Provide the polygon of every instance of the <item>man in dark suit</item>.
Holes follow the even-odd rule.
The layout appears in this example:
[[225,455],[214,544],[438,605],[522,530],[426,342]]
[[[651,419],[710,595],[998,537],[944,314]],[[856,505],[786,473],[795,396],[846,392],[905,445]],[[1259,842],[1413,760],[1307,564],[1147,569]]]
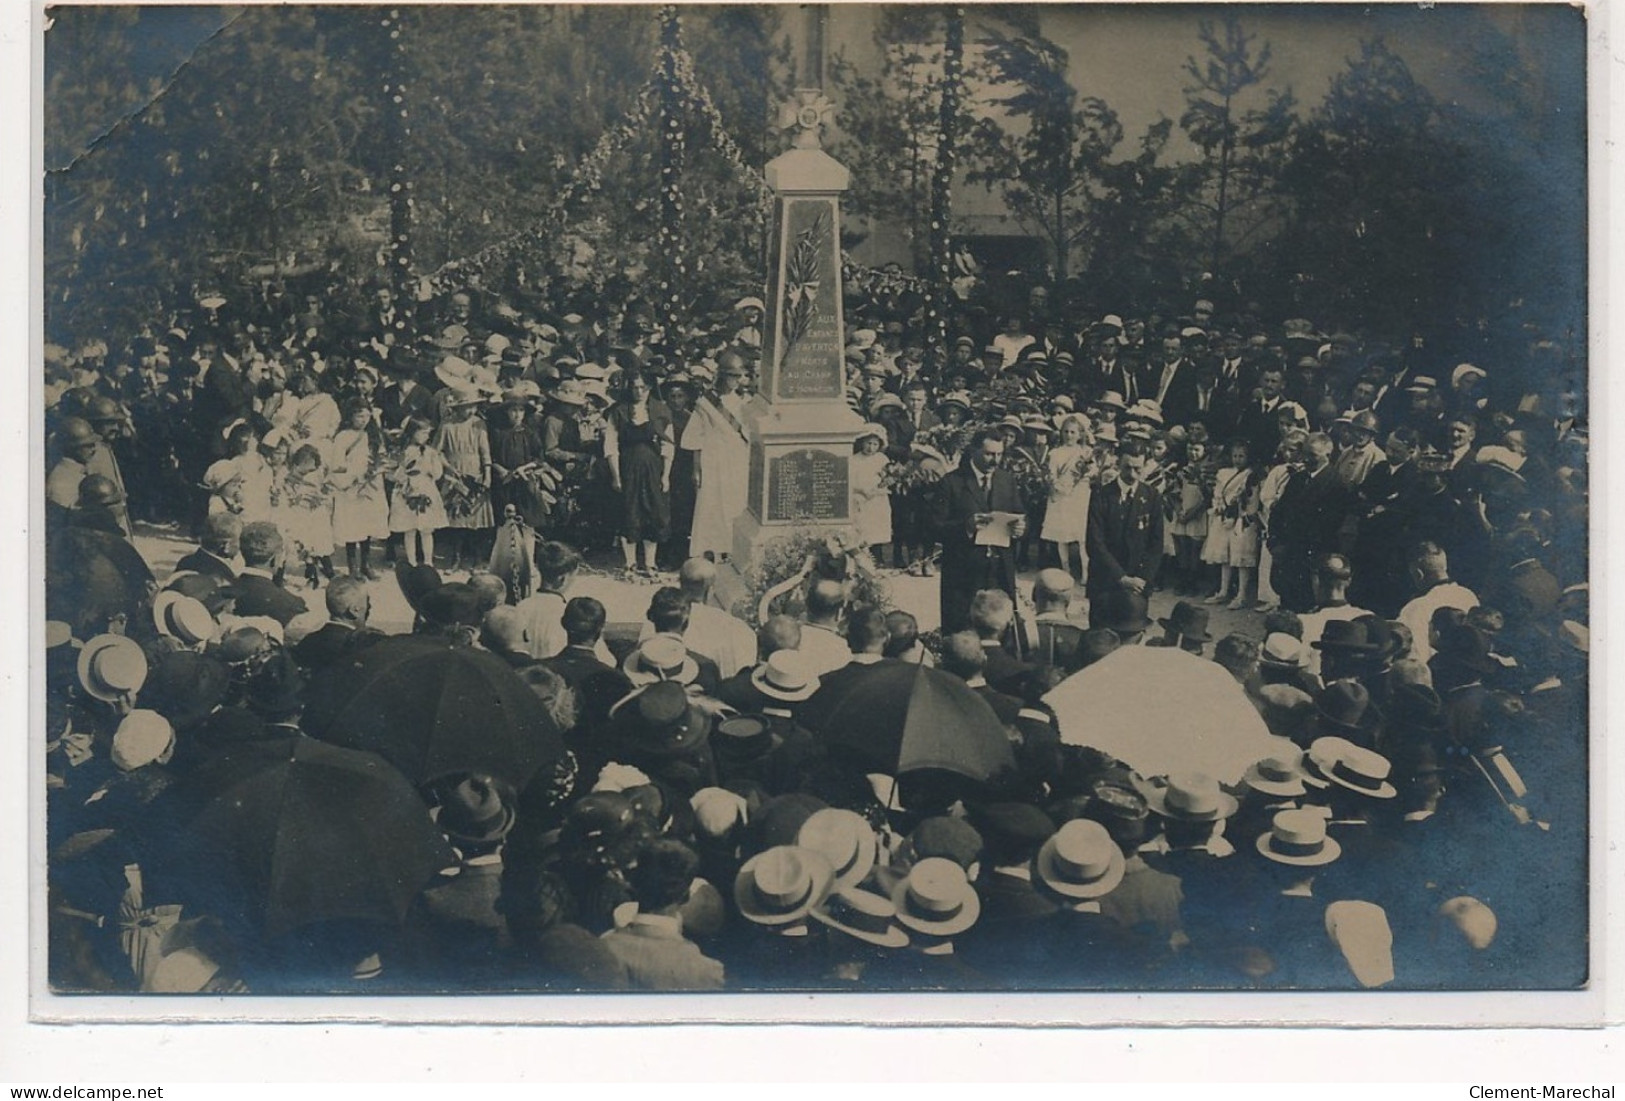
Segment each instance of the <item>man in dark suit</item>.
[[1185,419],[1177,419],[1165,409],[1165,416],[1169,424],[1200,422],[1208,428],[1212,439],[1228,440],[1238,436],[1238,426],[1245,399],[1244,393],[1218,373],[1222,363],[1216,357],[1197,362],[1191,396],[1191,407],[1185,415]]
[[1321,432],[1310,436],[1303,449],[1304,467],[1293,472],[1271,514],[1270,548],[1273,558],[1271,582],[1286,609],[1302,614],[1313,609],[1314,599],[1311,582],[1314,563],[1323,555],[1344,549],[1338,544],[1344,520],[1352,506],[1352,496],[1339,479],[1331,463],[1332,440]]
[[382,633],[366,625],[370,612],[370,598],[365,583],[358,578],[340,577],[330,582],[326,594],[326,604],[330,621],[292,647],[293,658],[307,674],[328,668],[383,637]]
[[1072,673],[1079,668],[1084,627],[1070,618],[1068,612],[1075,583],[1071,574],[1064,570],[1052,568],[1040,571],[1035,579],[1032,596],[1036,614],[1029,630],[1029,652],[1033,661]]
[[212,514],[206,522],[199,547],[181,558],[175,565],[176,572],[189,571],[216,578],[228,584],[237,580],[236,558],[243,525],[240,517],[230,512]]
[[[781,650],[798,650],[801,642],[801,623],[789,615],[773,615],[756,632],[758,664],[764,663],[775,653]],[[739,669],[733,676],[722,679],[715,697],[742,714],[757,714],[768,704],[767,699],[751,680],[756,666]]]
[[998,691],[1016,696],[1020,683],[1035,668],[1005,648],[1004,639],[1017,637],[1012,631],[1015,615],[1014,604],[1002,590],[987,590],[976,593],[972,601],[970,615],[971,624],[983,646],[985,658],[983,674],[989,684]]
[[1092,495],[1086,532],[1089,560],[1087,587],[1091,600],[1114,588],[1149,597],[1151,581],[1162,556],[1164,522],[1160,492],[1140,480],[1146,458],[1143,444],[1129,439],[1120,450],[1117,479]]
[[[1021,494],[1010,474],[1000,468],[1004,450],[1003,436],[995,429],[984,427],[974,434],[960,466],[940,479],[933,500],[932,524],[942,544],[940,606],[944,633],[962,629],[968,624],[971,599],[981,589],[1002,589],[1014,599],[1016,574],[1014,543],[1026,534],[1027,526]],[[1010,526],[1003,546],[976,543],[977,535],[992,524],[995,511],[1021,514]]]
[[259,382],[218,352],[205,346],[198,353],[205,370],[202,383],[193,404],[194,427],[207,438],[213,457],[223,457],[225,453],[225,440],[220,431],[239,418],[253,418],[254,389]]
[[596,652],[608,616],[602,603],[591,597],[575,597],[566,603],[561,616],[561,625],[568,643],[557,655],[543,660],[542,665],[562,678],[575,692],[581,708],[579,728],[595,731],[606,719],[610,707],[631,692],[631,683],[620,670],[601,661]]
[[1258,392],[1244,401],[1237,423],[1237,435],[1247,440],[1251,446],[1251,454],[1260,462],[1269,462],[1276,453],[1280,442],[1279,409],[1285,388],[1285,371],[1279,363],[1269,362],[1260,369]]
[[284,542],[275,524],[257,520],[244,526],[240,540],[240,547],[244,566],[232,588],[235,598],[235,613],[239,616],[269,616],[286,627],[293,619],[310,611],[302,597],[288,591],[273,578],[284,551]]
[[940,667],[943,671],[959,677],[990,706],[1002,724],[1010,726],[1015,724],[1023,707],[1020,698],[1001,692],[989,685],[984,675],[987,653],[974,631],[962,631],[943,637]]
[[1164,413],[1165,424],[1185,424],[1191,419],[1195,408],[1196,370],[1192,362],[1184,355],[1182,339],[1176,334],[1171,334],[1163,339],[1160,353],[1142,374],[1140,396],[1156,400]]

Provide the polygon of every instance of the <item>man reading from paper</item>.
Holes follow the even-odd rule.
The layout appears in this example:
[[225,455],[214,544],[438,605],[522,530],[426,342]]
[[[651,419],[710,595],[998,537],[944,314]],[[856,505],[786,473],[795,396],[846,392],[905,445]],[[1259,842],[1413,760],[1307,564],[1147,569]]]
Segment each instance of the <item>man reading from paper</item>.
[[745,376],[744,360],[730,351],[719,358],[714,388],[700,397],[679,443],[682,448],[695,453],[694,468],[696,499],[689,553],[691,557],[708,556],[717,561],[727,556],[732,546],[733,522],[746,508],[749,443],[743,420],[745,402],[740,392]]
[[974,434],[960,466],[940,479],[934,501],[933,523],[942,545],[940,605],[944,634],[968,628],[970,603],[978,590],[1000,588],[1015,598],[1016,567],[1013,543],[1025,534],[1027,523],[1018,489],[1012,476],[1000,467],[1004,450],[1003,438],[994,427],[986,427]]

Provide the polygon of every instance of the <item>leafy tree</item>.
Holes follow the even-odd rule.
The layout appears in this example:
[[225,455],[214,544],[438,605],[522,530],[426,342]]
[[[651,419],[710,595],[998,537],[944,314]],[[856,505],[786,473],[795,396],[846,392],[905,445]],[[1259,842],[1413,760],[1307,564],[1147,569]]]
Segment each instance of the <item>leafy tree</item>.
[[1319,311],[1319,316],[1341,316],[1399,330],[1436,309],[1450,280],[1446,256],[1436,240],[1444,229],[1469,214],[1455,205],[1455,181],[1459,179],[1464,149],[1442,125],[1436,100],[1417,82],[1405,62],[1380,39],[1363,40],[1359,53],[1332,81],[1326,98],[1312,113],[1297,142],[1287,183],[1298,197],[1299,213],[1282,257],[1292,267],[1277,276],[1298,289],[1302,308]]
[[1202,159],[1189,167],[1187,186],[1191,194],[1188,213],[1198,233],[1207,236],[1207,261],[1212,271],[1222,269],[1228,257],[1259,229],[1279,223],[1285,198],[1280,186],[1283,164],[1296,123],[1295,100],[1290,90],[1267,89],[1265,106],[1241,109],[1246,92],[1262,84],[1269,74],[1272,50],[1268,41],[1255,47],[1256,36],[1247,34],[1237,16],[1228,12],[1219,24],[1202,19],[1197,33],[1205,49],[1204,58],[1188,57],[1184,65],[1186,108],[1178,123],[1202,152]]
[[[853,185],[846,204],[851,213],[902,225],[911,245],[916,273],[925,271],[929,260],[931,187],[940,130],[947,10],[934,5],[902,5],[880,9],[872,39],[882,58],[878,71],[871,76],[842,51],[830,59],[830,83],[839,108],[838,133],[833,136],[830,152],[853,172]],[[971,124],[971,106],[963,96],[957,110],[958,128],[963,133]]]
[[1110,157],[1125,135],[1116,112],[1100,97],[1080,95],[1068,79],[1068,51],[1040,32],[1036,13],[1017,8],[1001,15],[1009,30],[993,29],[979,40],[983,77],[997,89],[989,94],[987,103],[1001,110],[1001,117],[981,117],[971,132],[970,145],[977,162],[967,179],[999,192],[1013,217],[1030,233],[1044,240],[1051,250],[1057,280],[1064,280],[1080,256],[1087,260],[1099,224],[1095,216],[1105,196],[1104,177]]

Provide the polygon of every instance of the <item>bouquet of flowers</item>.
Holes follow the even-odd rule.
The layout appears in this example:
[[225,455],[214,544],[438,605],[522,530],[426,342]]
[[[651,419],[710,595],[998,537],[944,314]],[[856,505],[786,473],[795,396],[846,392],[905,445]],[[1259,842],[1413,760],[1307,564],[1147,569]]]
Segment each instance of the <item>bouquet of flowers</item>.
[[472,479],[448,469],[439,485],[448,517],[454,521],[472,516],[485,505],[489,497],[489,490]]

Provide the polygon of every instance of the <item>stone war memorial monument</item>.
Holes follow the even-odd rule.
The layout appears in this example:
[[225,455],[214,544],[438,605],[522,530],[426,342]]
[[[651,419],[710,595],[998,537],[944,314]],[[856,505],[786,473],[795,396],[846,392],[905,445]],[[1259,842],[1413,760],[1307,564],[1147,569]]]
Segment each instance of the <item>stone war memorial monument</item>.
[[735,521],[734,560],[742,569],[755,562],[762,543],[796,529],[849,524],[852,513],[848,470],[854,436],[863,421],[845,401],[840,236],[840,197],[849,187],[850,172],[821,148],[820,129],[832,118],[832,104],[817,91],[802,91],[786,111],[798,130],[791,148],[765,165],[766,180],[774,193],[775,232],[770,244],[762,366],[758,393],[748,409],[750,452],[746,511]]

